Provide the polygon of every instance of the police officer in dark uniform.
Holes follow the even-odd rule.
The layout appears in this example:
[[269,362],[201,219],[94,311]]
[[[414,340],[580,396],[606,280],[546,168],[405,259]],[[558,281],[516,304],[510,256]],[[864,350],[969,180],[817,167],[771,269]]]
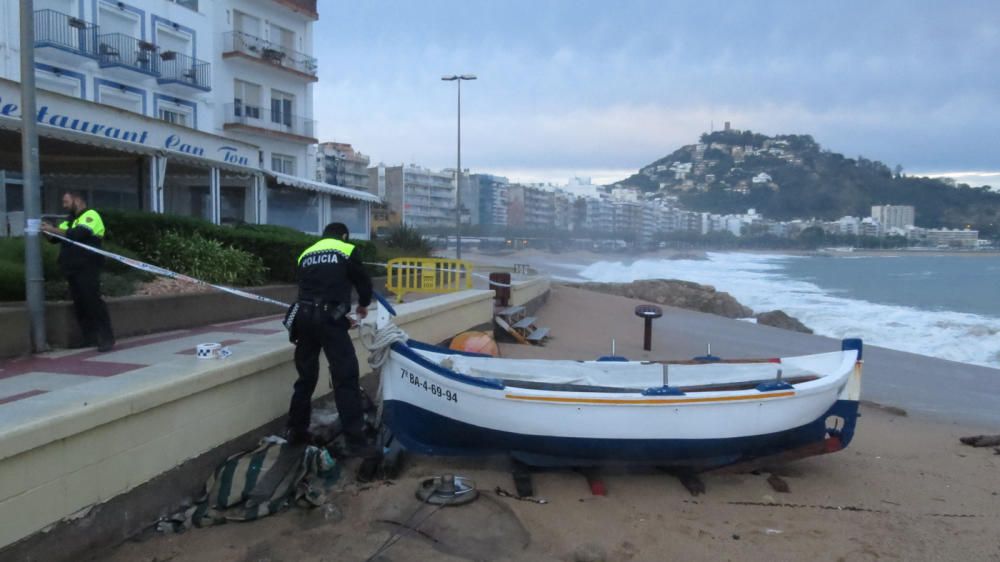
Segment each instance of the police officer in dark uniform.
[[361,392],[359,384],[359,366],[349,331],[351,323],[347,315],[350,311],[352,287],[358,292],[357,317],[365,318],[372,298],[372,282],[354,252],[355,246],[348,242],[349,230],[343,223],[331,223],[324,229],[322,239],[304,251],[298,259],[299,294],[297,302],[289,312],[290,337],[296,345],[295,362],[298,375],[290,405],[287,436],[291,443],[309,443],[312,438],[309,432],[312,396],[318,379],[320,350],[325,353],[329,364],[335,401],[350,453],[367,457],[374,450],[364,434],[364,418]]
[[[52,238],[53,242],[60,242],[61,246],[58,261],[61,271],[67,280],[74,307],[74,311],[87,346],[96,344],[99,352],[111,351],[115,343],[109,314],[100,293],[100,275],[104,260],[103,256],[71,243]],[[47,224],[42,225],[44,231],[61,235],[69,239],[92,247],[101,248],[106,228],[99,213],[89,208],[82,194],[74,192],[65,192],[62,199],[62,207],[69,212],[69,217],[57,227]]]

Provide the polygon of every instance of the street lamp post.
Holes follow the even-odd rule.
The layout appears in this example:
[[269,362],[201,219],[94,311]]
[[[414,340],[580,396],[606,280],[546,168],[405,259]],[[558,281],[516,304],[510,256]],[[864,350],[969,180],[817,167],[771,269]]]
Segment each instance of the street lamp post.
[[453,75],[441,77],[442,81],[453,81],[457,82],[457,90],[458,94],[457,99],[457,165],[455,174],[456,196],[456,259],[461,259],[461,192],[460,188],[461,166],[461,82],[465,80],[475,80],[478,78],[474,75]]
[[34,8],[32,0],[20,0],[19,6],[21,58],[20,62],[22,141],[22,171],[25,224],[25,266],[26,300],[30,323],[31,343],[34,352],[47,351],[44,300],[44,280],[41,251],[41,208],[39,178],[39,155],[36,116],[34,50]]

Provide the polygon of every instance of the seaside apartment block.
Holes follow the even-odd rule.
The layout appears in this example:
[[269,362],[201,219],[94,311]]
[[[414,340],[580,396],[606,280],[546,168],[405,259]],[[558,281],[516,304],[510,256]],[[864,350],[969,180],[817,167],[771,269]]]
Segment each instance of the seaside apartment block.
[[437,172],[415,165],[386,166],[381,163],[369,169],[369,192],[382,196],[390,210],[389,221],[396,224],[401,223],[414,228],[441,228],[454,227],[456,221],[455,176],[453,170]]
[[[316,132],[313,117],[313,87],[319,76],[317,59],[312,56],[313,28],[318,18],[315,0],[35,0],[34,31],[36,94],[43,214],[60,214],[59,193],[66,189],[82,189],[95,207],[140,210],[197,217],[219,224],[262,223],[286,226],[317,233],[325,223],[340,217],[354,217],[352,232],[367,238],[369,206],[379,199],[369,193],[316,181]],[[19,10],[17,2],[1,2],[0,13],[0,108],[0,167],[0,234],[18,234],[23,225],[20,140],[21,119]]]
[[915,210],[913,206],[897,205],[879,205],[871,207],[871,218],[878,221],[885,232],[893,228],[902,230],[915,224]]
[[319,144],[317,152],[317,179],[326,183],[363,191],[369,191],[369,179],[368,170],[370,163],[370,158],[354,149],[351,144],[334,142],[325,142]]

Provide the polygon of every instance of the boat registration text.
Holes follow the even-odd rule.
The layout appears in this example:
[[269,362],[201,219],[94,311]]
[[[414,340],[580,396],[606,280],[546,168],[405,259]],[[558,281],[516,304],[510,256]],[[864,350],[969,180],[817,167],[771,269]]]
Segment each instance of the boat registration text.
[[405,369],[401,369],[401,379],[410,383],[410,384],[444,400],[457,403],[458,399],[458,393],[453,391],[445,389],[435,383],[431,383],[415,374],[410,372]]

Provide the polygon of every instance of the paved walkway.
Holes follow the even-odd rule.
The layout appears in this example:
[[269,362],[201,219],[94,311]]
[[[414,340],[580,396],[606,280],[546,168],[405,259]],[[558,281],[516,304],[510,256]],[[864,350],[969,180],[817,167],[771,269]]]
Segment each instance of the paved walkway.
[[235,355],[255,344],[257,340],[283,331],[280,315],[136,337],[120,340],[113,351],[99,354],[94,348],[56,351],[23,358],[0,360],[0,411],[6,404],[57,391],[61,389],[111,377],[122,377],[136,374],[156,364],[172,361],[184,356],[194,357],[197,344],[213,342],[229,346]]

